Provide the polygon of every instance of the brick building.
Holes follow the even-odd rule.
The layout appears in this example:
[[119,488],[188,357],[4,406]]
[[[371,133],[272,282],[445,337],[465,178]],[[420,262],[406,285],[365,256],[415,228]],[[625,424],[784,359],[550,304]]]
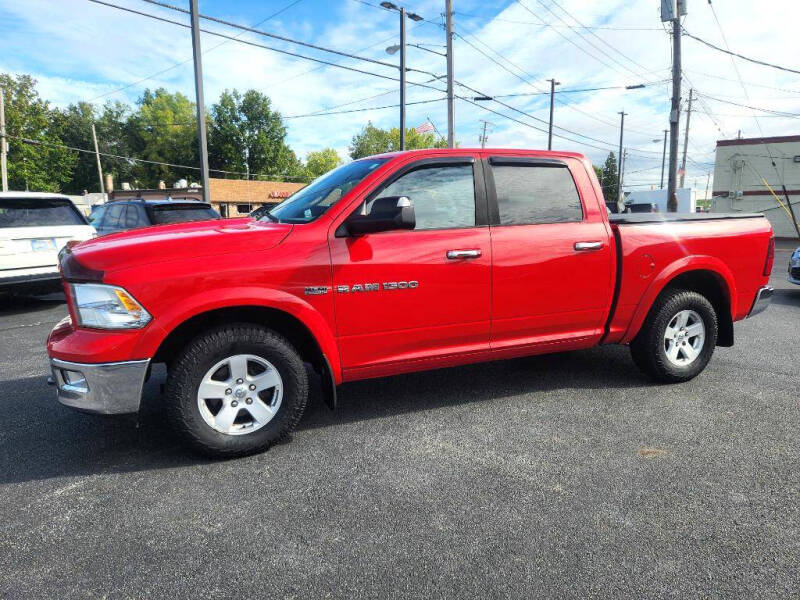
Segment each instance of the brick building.
[[306,185],[305,183],[284,182],[225,179],[211,178],[210,183],[210,199],[213,206],[224,217],[230,217],[243,216],[261,205],[278,203]]
[[[210,200],[213,207],[224,217],[236,217],[246,215],[256,208],[265,204],[277,204],[307,184],[302,183],[250,180],[242,180],[211,178],[209,182]],[[182,188],[122,189],[110,191],[109,197],[111,201],[132,198],[154,199],[168,196],[176,200],[187,199],[202,200],[202,190],[196,187]]]

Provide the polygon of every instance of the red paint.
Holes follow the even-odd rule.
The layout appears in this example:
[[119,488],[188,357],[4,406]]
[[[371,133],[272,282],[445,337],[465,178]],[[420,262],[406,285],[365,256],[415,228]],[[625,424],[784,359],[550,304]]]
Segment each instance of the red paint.
[[[396,153],[319,218],[309,224],[289,225],[239,219],[160,226],[98,238],[72,248],[75,259],[87,268],[104,272],[103,281],[126,288],[154,317],[143,330],[112,332],[61,326],[48,339],[48,354],[59,359],[90,363],[152,358],[169,333],[189,318],[224,307],[257,306],[282,311],[301,321],[316,339],[332,368],[336,382],[502,358],[590,347],[601,342],[628,342],[634,337],[658,293],[677,275],[697,269],[711,271],[726,290],[734,320],[745,317],[759,287],[769,279],[763,274],[771,228],[766,218],[617,226],[621,245],[617,244],[591,164],[578,154],[519,150],[476,150],[456,149]],[[455,155],[473,157],[481,169],[481,159],[500,155],[559,159],[567,163],[578,188],[584,215],[582,222],[508,226],[488,225],[464,229],[384,232],[357,237],[335,237],[335,232],[368,194],[402,166],[418,160]],[[418,281],[417,287],[365,293],[337,293],[338,285]],[[480,249],[481,257],[468,260],[447,260],[447,250]],[[600,250],[576,252],[574,244],[581,241],[601,241]],[[305,295],[306,286],[328,286],[327,294]],[[617,272],[618,252],[623,271]]]

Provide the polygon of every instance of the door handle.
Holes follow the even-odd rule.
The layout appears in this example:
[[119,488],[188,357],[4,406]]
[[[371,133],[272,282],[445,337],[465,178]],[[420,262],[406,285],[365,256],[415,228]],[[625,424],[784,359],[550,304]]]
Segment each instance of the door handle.
[[481,250],[477,249],[469,249],[467,250],[448,250],[446,254],[447,259],[453,260],[460,259],[464,259],[477,258],[481,256]]
[[593,241],[589,242],[586,241],[582,242],[576,242],[574,245],[574,250],[579,251],[587,251],[598,250],[603,247],[603,242],[599,241]]

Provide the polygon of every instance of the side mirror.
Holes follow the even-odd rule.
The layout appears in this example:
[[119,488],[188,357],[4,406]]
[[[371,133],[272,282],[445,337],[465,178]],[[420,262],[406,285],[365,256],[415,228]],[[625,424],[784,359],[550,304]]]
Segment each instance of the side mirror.
[[408,230],[414,230],[416,223],[415,213],[412,201],[407,196],[391,196],[378,198],[373,201],[368,215],[356,215],[347,220],[337,231],[337,237],[354,236],[377,232],[403,229]]

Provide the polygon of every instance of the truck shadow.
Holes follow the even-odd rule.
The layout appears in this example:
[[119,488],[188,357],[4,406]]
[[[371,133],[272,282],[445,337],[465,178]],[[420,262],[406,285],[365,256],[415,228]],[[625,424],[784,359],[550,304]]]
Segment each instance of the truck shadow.
[[301,430],[386,417],[406,413],[437,409],[453,405],[472,403],[488,403],[495,399],[560,390],[575,390],[580,397],[580,390],[599,390],[611,388],[637,388],[653,385],[634,365],[626,347],[608,346],[588,350],[492,362],[348,383],[339,388],[337,408],[332,412],[321,402],[316,402],[308,409],[297,429]]
[[800,288],[796,289],[792,289],[788,290],[784,289],[777,289],[772,299],[772,303],[778,305],[787,306],[800,307]]
[[66,300],[63,293],[55,293],[42,296],[32,295],[4,295],[0,294],[0,316],[12,316],[20,314],[29,314],[44,311],[55,307],[59,305],[64,305],[64,311],[66,314]]
[[[212,462],[191,454],[180,444],[164,419],[160,406],[163,369],[159,369],[146,385],[142,410],[138,416],[105,417],[80,413],[57,404],[53,388],[46,384],[44,375],[2,382],[4,393],[0,403],[4,416],[0,430],[0,485],[53,478],[95,474],[99,475],[191,466]],[[313,400],[298,428],[302,431],[473,402],[489,411],[492,400],[559,389],[575,390],[579,399],[582,390],[601,390],[605,388],[637,388],[651,385],[634,367],[625,347],[606,347],[585,351],[482,364],[345,384],[339,390],[339,407],[332,412],[319,400]],[[319,380],[315,375],[311,381],[313,398],[319,398]],[[303,451],[298,445],[290,451]]]

